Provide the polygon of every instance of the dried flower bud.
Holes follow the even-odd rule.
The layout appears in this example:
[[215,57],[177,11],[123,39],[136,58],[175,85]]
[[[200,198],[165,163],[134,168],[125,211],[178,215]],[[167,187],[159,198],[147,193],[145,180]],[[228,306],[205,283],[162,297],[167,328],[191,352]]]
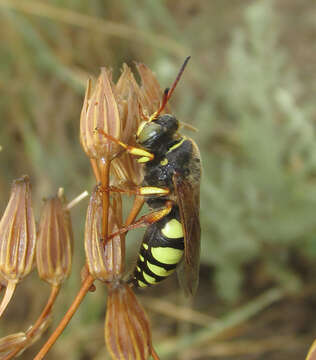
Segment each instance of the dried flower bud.
[[71,270],[72,258],[73,236],[70,216],[69,212],[65,208],[62,199],[57,196],[46,201],[42,210],[42,213],[39,225],[39,229],[36,253],[37,268],[40,277],[44,280],[53,285],[60,285],[69,275]]
[[112,359],[121,360],[135,359],[136,360],[145,360],[149,358],[152,346],[151,339],[151,333],[148,319],[142,307],[138,302],[132,290],[128,284],[118,284],[109,289],[107,304],[107,309],[105,327],[105,340]]
[[[102,235],[102,221],[103,211],[101,194],[97,186],[91,196],[87,211],[85,227],[85,247],[86,259],[90,274],[96,279],[103,281],[113,281],[113,279],[117,279],[123,273],[122,254],[122,244],[120,236],[117,236],[110,240],[104,245]],[[114,203],[109,210],[109,227],[111,233],[117,231],[120,225],[119,223],[121,216],[120,211]]]
[[82,146],[88,157],[98,159],[109,156],[110,158],[117,152],[119,148],[117,144],[110,141],[104,136],[96,131],[96,129],[101,129],[106,133],[118,139],[120,138],[120,121],[118,108],[113,93],[109,76],[105,68],[102,68],[94,90],[92,90],[91,80],[88,81],[85,97],[80,120],[80,138]]
[[3,278],[10,282],[11,281],[18,282],[32,270],[33,261],[35,253],[35,247],[36,233],[35,222],[31,202],[31,197],[29,179],[26,175],[22,178],[14,181],[12,187],[10,199],[0,222],[0,272]]
[[31,202],[31,197],[29,179],[26,175],[20,179],[14,181],[12,186],[10,199],[0,222],[0,271],[1,277],[7,281],[6,291],[0,306],[0,316],[2,315],[13,295],[17,283],[28,274],[32,269],[35,252],[36,230],[34,217]]

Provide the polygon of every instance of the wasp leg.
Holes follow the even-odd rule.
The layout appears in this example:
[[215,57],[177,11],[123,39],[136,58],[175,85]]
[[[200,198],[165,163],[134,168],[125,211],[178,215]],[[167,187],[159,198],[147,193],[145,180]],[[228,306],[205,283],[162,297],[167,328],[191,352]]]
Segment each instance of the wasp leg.
[[104,191],[117,192],[122,193],[126,193],[130,195],[141,195],[145,196],[148,195],[153,196],[155,195],[160,196],[164,196],[170,194],[170,190],[167,188],[156,187],[148,186],[134,188],[128,189],[122,189],[114,186],[110,186],[106,188],[102,187],[103,192]]
[[138,159],[138,162],[142,163],[147,162],[153,160],[154,156],[155,155],[143,149],[136,147],[128,145],[115,138],[108,134],[103,131],[105,130],[101,129],[97,128],[98,129],[95,129],[98,133],[103,135],[103,136],[116,143],[123,147],[127,152],[133,155],[140,156],[142,157]]
[[126,233],[127,232],[133,229],[141,227],[146,227],[151,224],[155,223],[163,218],[171,212],[173,206],[173,202],[171,201],[166,201],[165,207],[161,209],[150,213],[140,217],[138,220],[131,224],[127,226],[125,226],[118,230],[118,231],[111,234],[107,237],[107,241],[111,239],[120,234]]

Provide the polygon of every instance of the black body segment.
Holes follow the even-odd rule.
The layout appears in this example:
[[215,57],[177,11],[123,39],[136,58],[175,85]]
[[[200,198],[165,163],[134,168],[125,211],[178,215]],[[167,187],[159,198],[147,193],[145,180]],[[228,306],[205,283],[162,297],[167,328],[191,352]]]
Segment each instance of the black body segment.
[[[193,277],[186,276],[185,281],[194,283],[184,287],[192,294],[195,290],[198,278],[198,262],[200,247],[199,243],[200,229],[198,216],[199,210],[199,184],[201,173],[200,155],[197,147],[191,139],[181,136],[176,132],[178,128],[178,122],[173,115],[161,115],[143,128],[144,132],[139,134],[142,139],[141,145],[154,154],[154,159],[145,163],[143,186],[152,186],[170,189],[167,196],[148,196],[146,200],[149,207],[156,210],[164,207],[167,201],[173,201],[172,211],[162,219],[148,226],[142,242],[137,263],[132,278],[134,285],[138,287],[145,287],[153,285],[167,278],[177,267],[184,257],[193,271]],[[190,208],[186,207],[185,215],[181,208],[184,202],[183,193],[187,199]],[[192,215],[190,229],[183,223]],[[186,252],[190,246],[193,255],[192,260]],[[185,234],[192,229],[197,230],[195,234]],[[191,237],[195,243],[190,243]],[[191,271],[187,266],[186,271]],[[179,185],[179,191],[175,188]]]

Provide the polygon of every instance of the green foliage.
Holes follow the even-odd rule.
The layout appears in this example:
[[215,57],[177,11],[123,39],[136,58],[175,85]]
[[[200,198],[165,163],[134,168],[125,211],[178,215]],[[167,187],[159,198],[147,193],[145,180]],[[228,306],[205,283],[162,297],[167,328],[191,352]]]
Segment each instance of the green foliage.
[[[278,23],[269,2],[257,2],[246,9],[244,26],[235,32],[227,55],[228,73],[221,83],[218,93],[221,104],[220,113],[213,114],[219,121],[213,125],[221,133],[222,147],[221,152],[211,151],[211,160],[204,161],[205,173],[203,184],[202,209],[205,248],[203,260],[215,265],[217,282],[222,295],[228,299],[235,299],[240,289],[242,266],[255,260],[263,261],[265,274],[270,280],[281,282],[283,286],[290,287],[297,282],[295,270],[288,267],[293,250],[298,256],[306,244],[305,238],[312,238],[316,230],[315,215],[316,197],[314,179],[315,170],[316,138],[310,110],[312,105],[302,100],[298,104],[302,86],[293,69],[289,67],[285,51],[280,48],[278,34]],[[315,259],[315,251],[305,256]]]

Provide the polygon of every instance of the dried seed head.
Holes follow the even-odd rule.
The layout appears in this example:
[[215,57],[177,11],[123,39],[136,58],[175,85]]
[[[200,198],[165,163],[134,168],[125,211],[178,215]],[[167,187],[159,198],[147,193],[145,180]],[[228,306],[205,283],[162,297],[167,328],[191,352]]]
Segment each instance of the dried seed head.
[[36,253],[37,268],[40,277],[44,280],[53,285],[60,285],[69,275],[71,270],[72,258],[73,235],[69,211],[66,210],[64,206],[64,200],[57,196],[46,201],[42,210],[42,213],[39,225],[39,229]]
[[151,339],[151,333],[148,319],[142,307],[138,302],[131,288],[126,284],[118,284],[118,286],[109,289],[107,304],[107,308],[105,326],[105,340],[112,359],[121,360],[135,359],[136,360],[145,360],[149,358],[152,346]]
[[80,120],[80,138],[82,146],[88,157],[98,159],[105,157],[112,157],[119,149],[118,145],[110,141],[105,137],[97,132],[96,129],[100,129],[115,138],[120,139],[120,121],[118,109],[112,89],[109,73],[105,68],[101,68],[101,73],[93,90],[90,79],[88,82]]
[[31,202],[31,196],[29,178],[25,176],[20,179],[14,181],[12,187],[10,199],[0,222],[0,272],[3,278],[10,282],[18,282],[29,273],[32,269],[35,252],[35,245],[36,235],[35,222]]
[[[120,277],[123,272],[122,253],[122,241],[120,236],[117,236],[110,240],[103,246],[102,229],[102,215],[103,217],[102,196],[97,186],[91,196],[87,211],[85,227],[85,247],[86,259],[90,274],[96,279],[103,281],[112,281]],[[109,214],[109,227],[110,233],[117,231],[121,224],[121,218],[122,216],[120,207],[117,201],[110,205]]]

